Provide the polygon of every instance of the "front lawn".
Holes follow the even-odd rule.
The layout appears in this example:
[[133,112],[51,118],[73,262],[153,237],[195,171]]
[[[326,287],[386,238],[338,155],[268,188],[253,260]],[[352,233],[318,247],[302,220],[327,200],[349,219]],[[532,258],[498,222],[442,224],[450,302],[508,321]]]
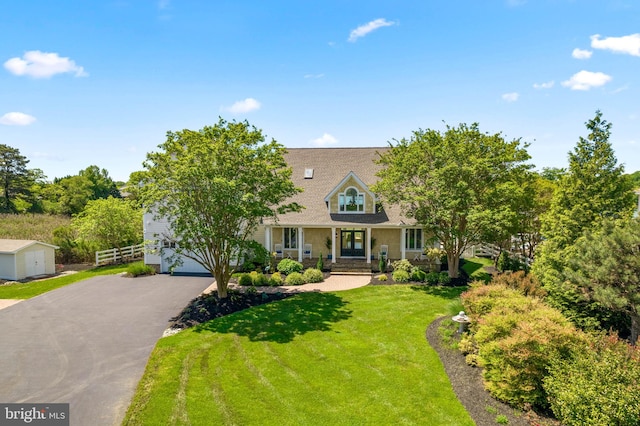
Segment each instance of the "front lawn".
[[377,425],[388,424],[473,425],[473,421],[456,398],[438,356],[425,340],[425,329],[439,314],[448,314],[459,309],[458,297],[463,288],[394,285],[390,286],[370,286],[338,293],[306,293],[216,319],[173,336],[161,339],[153,352],[125,419],[124,425],[192,424],[197,425],[225,424],[248,425]]
[[64,275],[59,277],[23,283],[19,283],[0,286],[0,299],[28,299],[63,286],[96,276],[101,275],[107,275],[120,273],[126,271],[128,265],[114,265],[110,266],[102,266],[68,275]]

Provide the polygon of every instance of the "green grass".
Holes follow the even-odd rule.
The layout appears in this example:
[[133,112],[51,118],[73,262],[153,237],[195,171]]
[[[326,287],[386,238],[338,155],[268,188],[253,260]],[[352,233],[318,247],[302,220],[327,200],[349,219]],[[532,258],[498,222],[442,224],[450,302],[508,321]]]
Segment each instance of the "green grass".
[[472,280],[481,280],[487,282],[491,280],[491,276],[485,269],[486,266],[493,266],[493,260],[488,258],[480,257],[472,257],[474,258],[464,259],[462,266],[462,268],[468,275]]
[[0,299],[27,299],[64,286],[89,278],[100,275],[107,275],[120,273],[126,271],[128,265],[114,265],[110,266],[104,266],[63,276],[37,281],[0,286]]
[[425,332],[428,324],[439,315],[451,312],[457,304],[461,289],[418,286],[369,286],[337,293],[306,293],[214,320],[195,328],[160,340],[151,356],[123,424],[128,425],[371,425],[410,424],[443,425],[474,425],[473,421],[456,398],[436,352],[426,343]]

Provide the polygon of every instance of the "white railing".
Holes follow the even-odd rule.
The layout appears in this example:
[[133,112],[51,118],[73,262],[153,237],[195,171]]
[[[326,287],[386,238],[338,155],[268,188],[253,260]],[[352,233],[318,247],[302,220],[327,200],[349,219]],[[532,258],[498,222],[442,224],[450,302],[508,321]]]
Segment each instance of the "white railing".
[[134,245],[118,249],[116,248],[105,250],[95,252],[95,265],[98,266],[102,264],[109,264],[137,258],[141,258],[144,254],[145,245],[143,244]]
[[[498,246],[490,244],[478,244],[470,247],[466,250],[464,254],[470,257],[483,256],[490,257],[494,259],[500,254],[501,250]],[[514,251],[508,251],[510,256],[515,258],[530,267],[534,260]]]

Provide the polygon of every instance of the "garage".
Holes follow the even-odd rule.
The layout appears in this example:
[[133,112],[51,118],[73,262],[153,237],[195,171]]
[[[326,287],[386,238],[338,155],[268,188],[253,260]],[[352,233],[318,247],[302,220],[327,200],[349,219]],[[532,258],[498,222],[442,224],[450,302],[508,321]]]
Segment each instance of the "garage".
[[53,245],[33,240],[0,239],[0,279],[11,280],[20,280],[25,278],[43,275],[50,275],[55,273],[55,251],[58,247]]

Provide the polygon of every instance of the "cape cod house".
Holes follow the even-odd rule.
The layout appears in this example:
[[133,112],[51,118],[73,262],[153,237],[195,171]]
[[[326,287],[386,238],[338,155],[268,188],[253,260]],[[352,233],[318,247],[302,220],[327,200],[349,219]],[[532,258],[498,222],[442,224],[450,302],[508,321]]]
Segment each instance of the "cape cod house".
[[[402,259],[421,260],[423,250],[428,241],[421,227],[415,225],[415,221],[404,217],[399,206],[384,205],[370,189],[371,185],[377,181],[376,172],[382,167],[374,162],[387,148],[289,148],[285,158],[293,172],[292,179],[295,185],[305,189],[291,200],[305,207],[301,212],[280,215],[277,222],[265,221],[259,228],[253,238],[279,257],[288,257],[300,261],[313,260],[322,255],[326,266],[346,261],[361,263],[365,268],[381,255],[390,260]],[[166,223],[153,221],[151,214],[145,214],[145,241],[154,240],[166,229]],[[168,263],[165,256],[158,252],[146,254],[145,259],[146,264],[156,264],[161,272],[168,272]],[[202,273],[205,269],[186,258],[184,265],[173,272],[190,273]],[[169,255],[172,249],[165,242],[163,251]]]

